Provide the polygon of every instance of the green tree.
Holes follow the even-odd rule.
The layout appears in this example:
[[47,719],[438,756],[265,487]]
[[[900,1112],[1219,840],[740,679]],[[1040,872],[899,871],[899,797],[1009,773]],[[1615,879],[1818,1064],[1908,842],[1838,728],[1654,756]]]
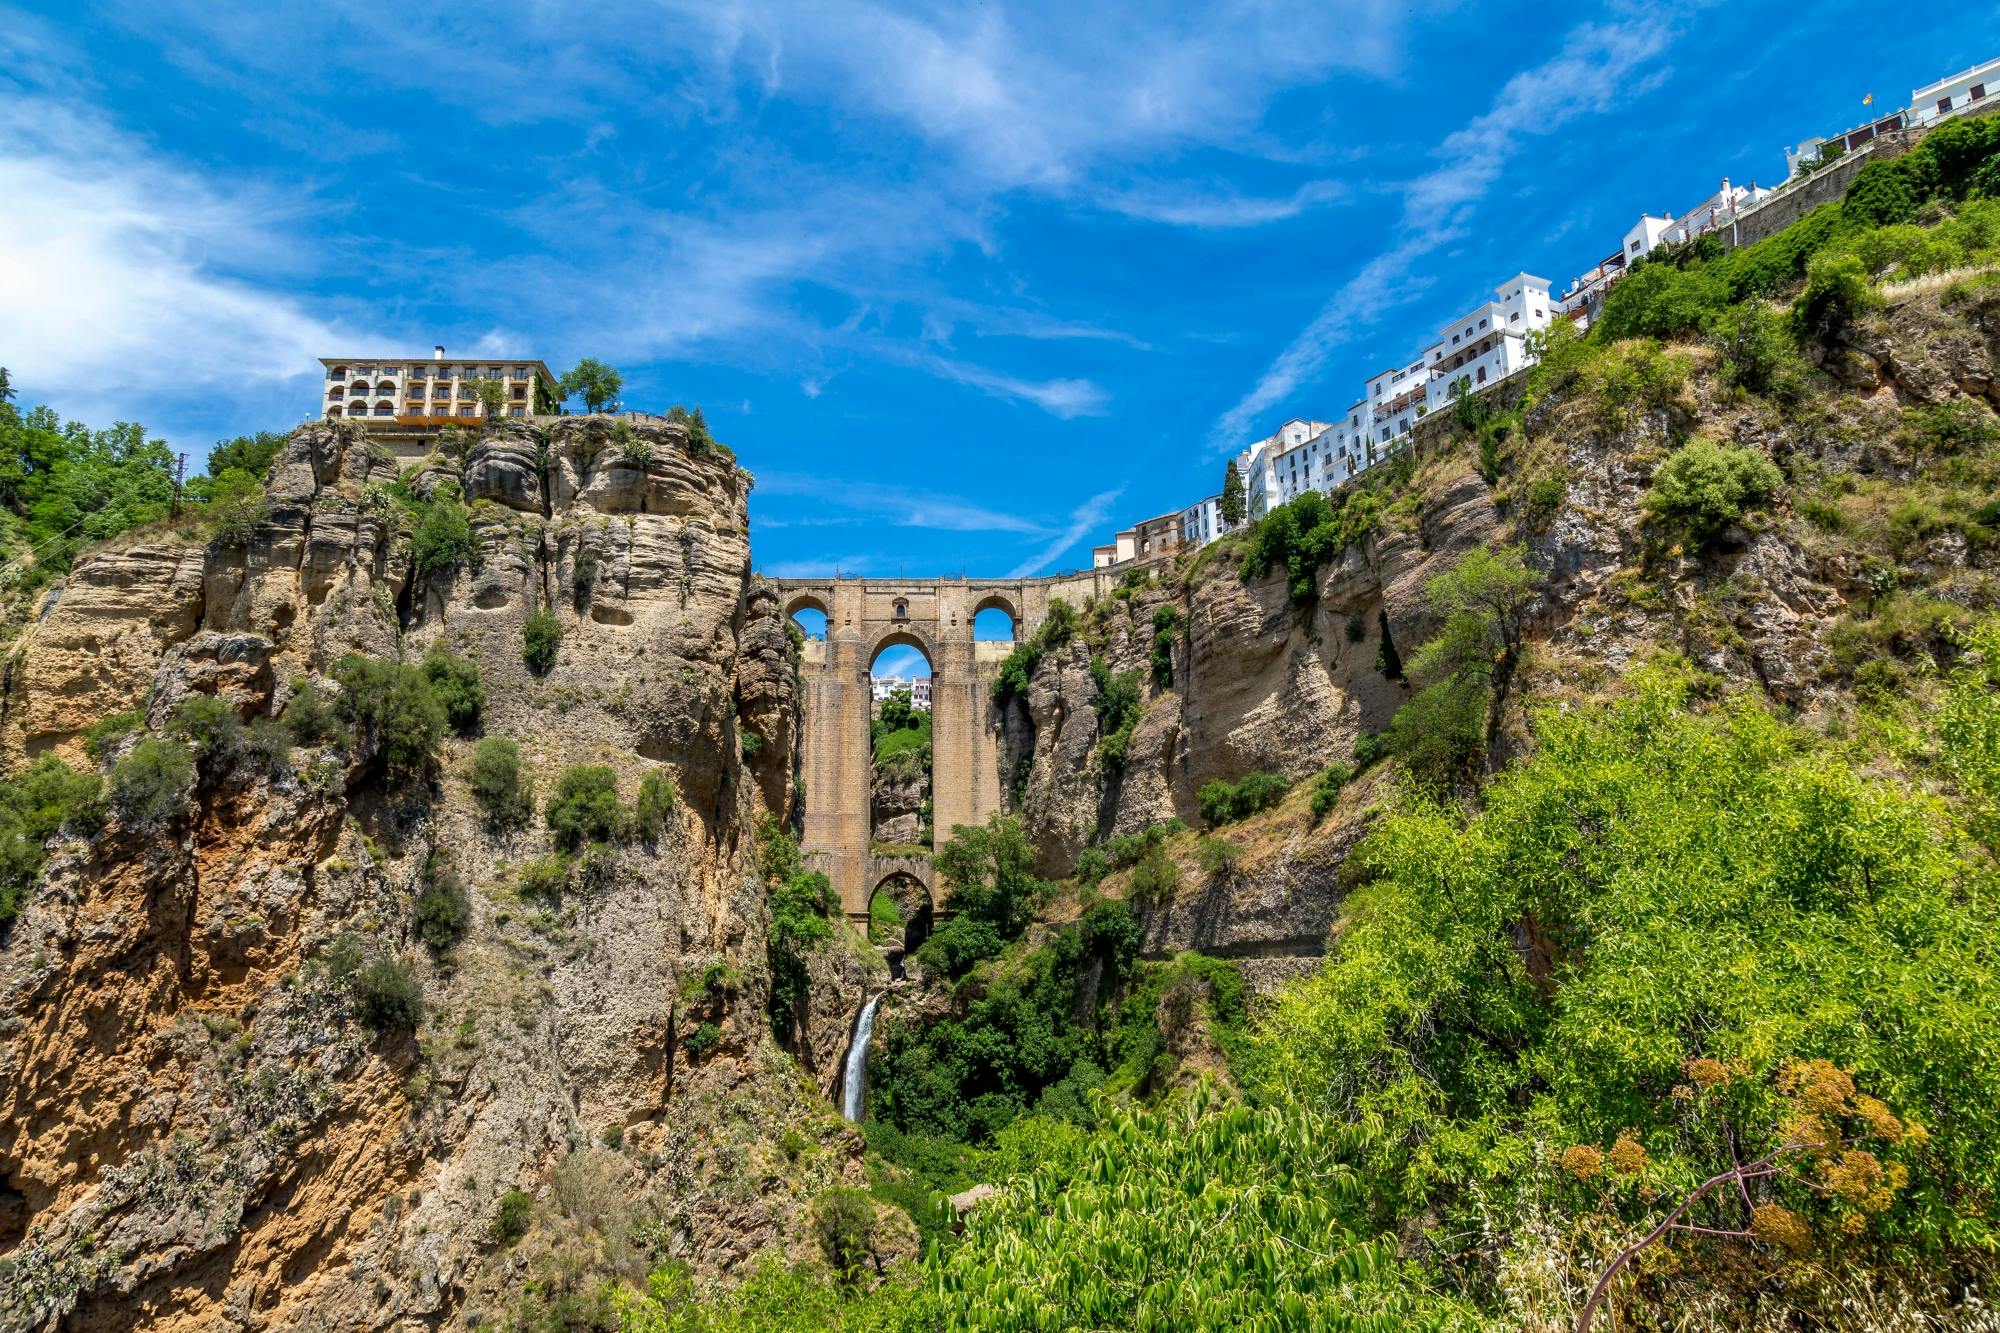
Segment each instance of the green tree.
[[[1527,565],[1525,547],[1514,545],[1497,550],[1481,547],[1466,552],[1450,569],[1428,581],[1424,594],[1432,612],[1443,619],[1439,633],[1413,653],[1408,669],[1418,680],[1447,687],[1421,706],[1415,698],[1405,708],[1418,707],[1410,722],[1422,717],[1435,726],[1459,722],[1450,732],[1461,736],[1467,696],[1486,701],[1484,736],[1489,747],[1497,737],[1524,641],[1527,617],[1543,582],[1541,574]],[[1421,731],[1403,733],[1414,741]]]
[[96,773],[80,773],[53,756],[44,755],[0,785],[0,933],[4,931],[35,882],[46,855],[46,840],[72,819],[81,820],[98,811],[101,782]]
[[206,471],[211,478],[220,478],[232,470],[241,471],[260,483],[289,438],[282,432],[259,432],[254,435],[237,436],[225,441],[219,441],[212,447],[206,462]]
[[1243,522],[1246,515],[1246,495],[1244,483],[1235,459],[1231,458],[1226,464],[1225,475],[1218,507],[1219,516],[1224,528],[1235,528]]
[[486,697],[480,671],[476,662],[457,656],[440,644],[432,647],[422,660],[421,670],[450,727],[461,734],[469,733],[478,723]]
[[523,622],[523,660],[531,672],[537,676],[546,675],[555,663],[564,632],[561,620],[553,610],[542,608],[528,613]]
[[597,413],[616,399],[624,386],[621,372],[594,358],[585,358],[560,378],[559,391],[563,398],[581,397],[588,412]]
[[1009,941],[1018,938],[1032,918],[1035,906],[1047,892],[1047,884],[1034,874],[1035,850],[1017,820],[995,813],[984,826],[954,826],[950,840],[935,855],[935,865],[951,886],[952,915],[917,951],[924,966],[949,977],[961,976],[982,959],[997,956]]
[[483,420],[489,424],[503,420],[507,409],[506,389],[499,380],[483,377],[466,380],[464,385],[469,389],[474,400],[481,405]]

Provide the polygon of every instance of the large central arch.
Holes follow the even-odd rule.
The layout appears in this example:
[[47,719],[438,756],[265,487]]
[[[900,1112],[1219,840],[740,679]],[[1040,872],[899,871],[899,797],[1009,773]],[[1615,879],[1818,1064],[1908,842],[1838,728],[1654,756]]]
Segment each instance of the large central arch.
[[986,607],[1000,607],[1012,617],[1017,638],[1025,637],[1043,620],[1051,597],[1062,596],[1078,607],[1091,596],[1108,595],[1117,578],[1094,571],[1065,578],[1010,580],[823,579],[773,581],[786,615],[807,607],[826,614],[826,638],[806,642],[802,656],[804,695],[803,775],[805,786],[803,843],[839,893],[844,911],[864,926],[876,878],[870,878],[870,667],[879,649],[901,642],[924,651],[932,667],[932,799],[937,837],[947,839],[953,826],[979,824],[1001,807],[999,714],[991,702],[991,684],[1012,643],[974,640],[974,618]]

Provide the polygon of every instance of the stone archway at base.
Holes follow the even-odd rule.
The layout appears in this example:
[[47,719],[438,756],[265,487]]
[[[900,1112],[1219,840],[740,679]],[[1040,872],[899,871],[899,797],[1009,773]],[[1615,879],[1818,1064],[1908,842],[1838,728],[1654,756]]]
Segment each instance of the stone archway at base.
[[[1073,576],[1022,580],[809,579],[772,581],[786,615],[807,607],[826,614],[826,636],[803,646],[804,723],[802,773],[805,785],[803,846],[840,896],[843,910],[865,929],[871,893],[882,878],[873,863],[871,849],[870,667],[881,646],[901,641],[923,649],[932,668],[932,782],[934,826],[941,837],[956,825],[977,825],[1002,808],[999,715],[991,700],[991,686],[1013,643],[974,641],[974,619],[979,610],[996,605],[1012,616],[1017,641],[1041,624],[1051,598],[1061,596],[1079,609],[1091,597],[1108,596],[1123,570],[1083,572]],[[926,859],[921,876],[943,916],[936,876]]]

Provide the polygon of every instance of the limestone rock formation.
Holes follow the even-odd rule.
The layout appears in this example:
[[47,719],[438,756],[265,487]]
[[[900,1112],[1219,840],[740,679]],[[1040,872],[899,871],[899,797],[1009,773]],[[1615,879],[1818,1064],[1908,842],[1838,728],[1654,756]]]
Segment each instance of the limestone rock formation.
[[[183,814],[155,832],[108,821],[100,836],[64,840],[0,949],[0,1327],[382,1327],[478,1319],[512,1302],[533,1265],[562,1265],[566,1192],[581,1178],[611,1178],[652,1263],[676,1256],[715,1272],[802,1235],[797,1212],[815,1191],[860,1169],[830,1107],[776,1065],[763,1003],[765,895],[751,855],[755,816],[789,807],[797,704],[783,624],[751,590],[743,473],[674,426],[639,427],[636,444],[603,419],[569,418],[544,427],[512,423],[424,461],[404,482],[417,497],[463,488],[475,550],[452,567],[417,573],[396,461],[350,426],[301,427],[271,470],[266,515],[239,549],[157,537],[85,557],[9,657],[0,739],[8,763],[50,751],[84,764],[81,733],[105,715],[144,708],[156,725],[191,695],[228,697],[246,718],[278,713],[298,681],[351,652],[415,661],[433,644],[478,662],[487,690],[479,734],[513,738],[544,796],[569,764],[611,764],[629,802],[643,773],[666,772],[681,796],[661,835],[582,857],[560,904],[522,898],[516,868],[549,848],[538,818],[523,831],[494,831],[471,799],[465,775],[473,739],[450,739],[434,776],[383,781],[366,756],[302,748],[288,773],[203,770]],[[425,1016],[413,1032],[371,1032],[338,974],[343,956],[399,957],[414,970]],[[834,1015],[851,1014],[880,957],[849,952],[816,963],[808,1067],[830,1078],[843,1053]],[[472,927],[451,951],[426,950],[414,932],[413,899],[442,870],[468,886]],[[812,1171],[744,1195],[741,1173],[785,1131],[826,1135]],[[538,677],[523,663],[523,620],[538,607],[555,611],[565,631],[553,669]],[[494,1242],[496,1200],[517,1188],[549,1219],[511,1249]],[[717,964],[742,981],[702,992]]]

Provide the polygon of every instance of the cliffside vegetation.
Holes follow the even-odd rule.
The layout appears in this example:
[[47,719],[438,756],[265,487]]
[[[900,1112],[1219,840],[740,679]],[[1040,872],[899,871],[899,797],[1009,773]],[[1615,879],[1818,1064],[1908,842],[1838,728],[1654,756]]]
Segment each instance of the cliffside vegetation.
[[[1442,437],[1331,501],[1307,495],[1189,562],[1182,579],[1283,574],[1288,600],[1310,611],[1342,552],[1421,528],[1437,479],[1475,470],[1508,526],[1415,589],[1418,632],[1391,639],[1387,613],[1354,611],[1345,638],[1361,644],[1378,617],[1380,675],[1409,686],[1386,730],[1325,761],[1294,804],[1284,774],[1238,773],[1202,789],[1203,820],[1352,818],[1356,769],[1394,765],[1342,874],[1350,889],[1322,968],[1249,1008],[1227,961],[1146,962],[1126,943],[1151,891],[1235,871],[1237,845],[1167,825],[1088,846],[1070,884],[1041,881],[1016,833],[981,831],[979,863],[958,868],[983,906],[931,960],[954,983],[942,1009],[886,1028],[873,1065],[877,1192],[919,1214],[977,1179],[1001,1185],[955,1232],[929,1222],[922,1267],[869,1293],[759,1278],[759,1300],[704,1307],[720,1326],[904,1328],[1571,1327],[1582,1312],[1720,1328],[1773,1320],[1844,1329],[1966,1320],[1991,1273],[1997,1089],[1981,1036],[2000,1022],[1995,861],[2000,791],[2000,606],[1989,571],[2000,442],[1990,394],[2000,333],[2000,205],[1988,199],[2000,118],[1953,127],[1781,235],[1733,254],[1702,244],[1638,265],[1587,338],[1560,324],[1512,401],[1460,400]],[[1770,538],[1835,576],[1844,601],[1776,659],[1761,607],[1777,595],[1745,557]],[[1556,552],[1607,509],[1631,515],[1613,575],[1567,606]],[[1093,631],[1097,609],[1056,616],[1010,658],[995,697],[1026,699],[1045,660]],[[1116,695],[1109,661],[1090,662],[1098,698]],[[1616,634],[1617,666],[1592,660],[1593,637]],[[1170,641],[1154,688],[1174,684]],[[1885,383],[1900,402],[1861,402]]]

